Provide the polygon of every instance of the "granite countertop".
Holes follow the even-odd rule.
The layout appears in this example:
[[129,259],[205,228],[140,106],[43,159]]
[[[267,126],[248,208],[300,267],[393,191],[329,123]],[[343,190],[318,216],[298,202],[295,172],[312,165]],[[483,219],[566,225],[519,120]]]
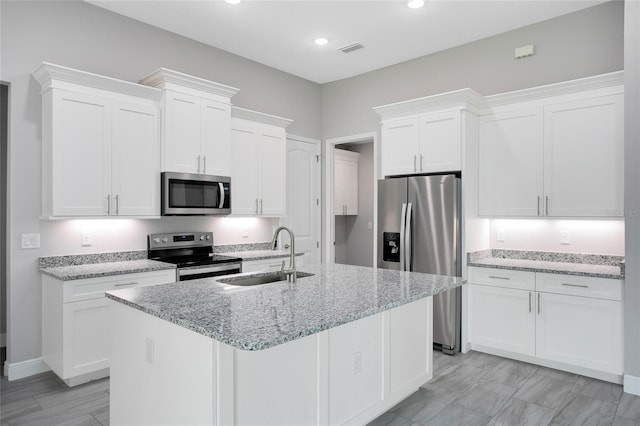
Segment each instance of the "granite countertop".
[[347,323],[463,285],[462,278],[334,264],[303,266],[300,271],[316,274],[310,277],[300,278],[295,283],[279,282],[249,287],[230,286],[217,281],[219,277],[155,286],[119,290],[106,293],[107,297],[114,300],[237,348],[245,350],[262,350]]
[[[248,261],[268,259],[275,258],[287,258],[291,255],[289,250],[251,250],[249,251],[244,251],[228,252],[220,253],[224,255],[242,258],[243,261]],[[301,256],[305,253],[296,253],[296,256]]]
[[624,279],[624,258],[620,256],[585,254],[508,250],[493,249],[495,250],[485,250],[468,254],[468,266],[483,267],[550,273],[575,275],[601,278]]
[[176,265],[147,259],[139,259],[137,260],[129,260],[94,263],[41,268],[40,271],[57,279],[64,281],[117,275],[162,270],[175,269]]

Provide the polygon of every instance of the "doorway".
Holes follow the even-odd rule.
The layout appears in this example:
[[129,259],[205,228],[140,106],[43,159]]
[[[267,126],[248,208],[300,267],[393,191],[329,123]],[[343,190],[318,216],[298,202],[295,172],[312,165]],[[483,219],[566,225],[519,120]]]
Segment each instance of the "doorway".
[[[325,177],[327,206],[325,210],[326,226],[325,241],[326,245],[325,256],[327,263],[339,263],[360,266],[374,266],[376,253],[374,241],[375,217],[375,207],[377,200],[377,146],[375,133],[367,133],[347,137],[327,140]],[[352,169],[355,162],[357,170]]]
[[9,84],[0,81],[0,366],[4,376],[4,364],[6,360],[7,306],[7,217],[8,205],[7,192],[8,188],[7,181],[8,175],[7,171],[8,167],[8,120],[9,116],[8,112],[9,102]]

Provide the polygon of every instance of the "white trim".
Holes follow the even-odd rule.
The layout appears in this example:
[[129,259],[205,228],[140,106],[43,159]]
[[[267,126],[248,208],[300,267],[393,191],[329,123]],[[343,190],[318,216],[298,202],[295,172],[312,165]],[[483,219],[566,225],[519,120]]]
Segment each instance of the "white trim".
[[5,362],[4,369],[4,375],[7,376],[9,381],[16,380],[34,375],[45,372],[50,370],[42,358],[37,358],[15,363]]
[[630,394],[640,396],[640,377],[637,377],[629,375],[624,375],[623,384],[624,388],[624,392]]
[[251,110],[235,106],[231,106],[231,114],[232,118],[236,118],[243,119],[264,124],[278,127],[287,128],[293,121],[293,120],[269,114]]
[[165,68],[159,68],[141,79],[139,82],[145,85],[155,87],[166,90],[177,90],[184,88],[200,91],[227,98],[233,97],[240,89],[230,86],[218,83]]
[[373,262],[374,268],[377,263],[376,257],[377,255],[376,231],[377,227],[377,188],[378,166],[378,135],[376,131],[370,132],[335,138],[326,139],[324,161],[325,181],[325,221],[326,219],[325,234],[323,239],[324,251],[324,259],[325,263],[335,263],[334,248],[334,240],[335,224],[333,212],[333,165],[334,159],[333,150],[336,145],[347,143],[364,142],[372,141],[374,145],[373,164],[374,193],[373,198],[374,210],[373,214],[374,220],[374,235]]
[[289,139],[301,142],[316,144],[320,146],[321,144],[321,140],[297,135],[289,134],[287,134],[287,139]]
[[78,85],[95,89],[100,89],[129,95],[159,101],[162,93],[159,89],[143,85],[100,75],[53,64],[46,62],[42,62],[32,73],[33,77],[41,84],[41,94],[52,87],[66,88],[66,84]]
[[399,118],[405,118],[411,115],[422,114],[432,112],[442,112],[446,110],[461,109],[467,108],[474,110],[480,107],[484,102],[484,98],[472,89],[467,88],[420,98],[374,107],[372,109],[382,117],[382,121]]
[[1,333],[0,336],[0,347],[6,347],[6,333]]

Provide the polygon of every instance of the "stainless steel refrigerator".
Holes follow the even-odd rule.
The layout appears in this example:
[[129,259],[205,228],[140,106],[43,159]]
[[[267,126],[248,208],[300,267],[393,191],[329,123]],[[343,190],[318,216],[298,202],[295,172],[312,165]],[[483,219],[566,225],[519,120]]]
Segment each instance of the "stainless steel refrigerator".
[[[455,174],[442,175],[416,176],[378,180],[378,267],[382,268],[454,276],[461,276],[460,210],[460,180]],[[453,354],[460,351],[460,320],[461,290],[457,288],[435,296],[433,302],[433,329],[434,347],[441,347],[444,353]]]

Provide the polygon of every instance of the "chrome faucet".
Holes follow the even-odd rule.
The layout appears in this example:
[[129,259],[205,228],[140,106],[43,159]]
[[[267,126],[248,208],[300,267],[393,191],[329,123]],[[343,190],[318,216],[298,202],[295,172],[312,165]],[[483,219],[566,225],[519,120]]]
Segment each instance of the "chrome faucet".
[[284,268],[284,260],[282,271],[287,276],[287,280],[291,282],[295,282],[297,278],[297,273],[295,267],[295,237],[293,231],[286,227],[280,226],[275,230],[274,235],[272,240],[271,249],[276,250],[277,238],[281,230],[285,230],[290,234],[291,245],[290,263],[288,268]]

